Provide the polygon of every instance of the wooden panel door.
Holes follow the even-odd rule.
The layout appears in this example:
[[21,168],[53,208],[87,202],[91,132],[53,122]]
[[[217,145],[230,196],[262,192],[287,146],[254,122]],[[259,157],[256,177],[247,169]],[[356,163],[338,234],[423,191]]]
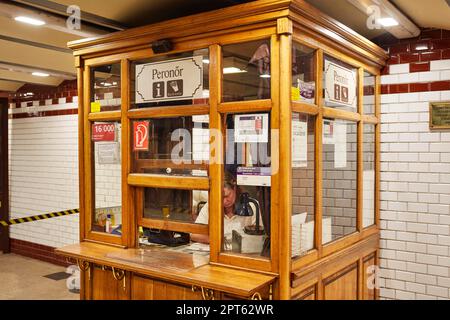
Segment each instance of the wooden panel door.
[[371,272],[370,268],[376,265],[375,256],[375,254],[374,254],[364,258],[363,263],[363,299],[366,300],[375,300],[376,298],[375,292],[375,288],[373,288],[369,285],[373,285],[372,281],[368,278],[374,276]]
[[[0,220],[9,220],[8,187],[8,102],[7,98],[0,98]],[[10,251],[9,234],[9,228],[7,227],[0,226],[0,249],[3,253],[7,253]]]
[[129,273],[127,272],[125,276],[125,289],[124,286],[124,280],[116,280],[113,275],[112,270],[108,267],[105,271],[100,267],[96,266],[92,267],[91,282],[91,300],[129,300]]
[[134,300],[201,300],[202,296],[199,291],[193,292],[191,288],[178,285],[137,276],[133,276],[131,287],[131,299]]
[[323,281],[324,289],[324,300],[358,300],[358,269],[356,263],[333,275]]
[[293,300],[316,300],[316,285],[314,285],[304,290],[294,297]]

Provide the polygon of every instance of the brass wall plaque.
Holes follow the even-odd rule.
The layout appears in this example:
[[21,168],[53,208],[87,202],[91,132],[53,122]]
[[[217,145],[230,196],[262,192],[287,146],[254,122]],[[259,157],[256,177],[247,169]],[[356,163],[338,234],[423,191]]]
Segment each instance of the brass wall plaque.
[[435,103],[430,103],[430,129],[434,130],[445,129],[450,129],[450,102],[437,102]]

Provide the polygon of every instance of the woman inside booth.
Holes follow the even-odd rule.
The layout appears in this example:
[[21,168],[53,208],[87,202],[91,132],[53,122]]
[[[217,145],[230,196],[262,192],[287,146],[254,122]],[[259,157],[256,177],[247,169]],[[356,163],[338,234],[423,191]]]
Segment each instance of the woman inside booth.
[[[242,194],[243,195],[232,174],[225,172],[225,180],[223,188],[224,237],[224,250],[231,250],[232,238],[233,230],[241,232],[247,227],[256,225],[256,213],[250,216],[246,216],[238,214],[238,211],[242,204],[238,202],[243,199]],[[209,224],[209,218],[208,203],[205,203],[194,223],[203,224]],[[191,241],[209,244],[210,240],[209,235],[201,234],[191,234]],[[250,205],[253,213],[257,212],[256,206],[251,202]],[[261,214],[259,211],[259,221],[262,222]],[[263,229],[262,225],[258,226]]]

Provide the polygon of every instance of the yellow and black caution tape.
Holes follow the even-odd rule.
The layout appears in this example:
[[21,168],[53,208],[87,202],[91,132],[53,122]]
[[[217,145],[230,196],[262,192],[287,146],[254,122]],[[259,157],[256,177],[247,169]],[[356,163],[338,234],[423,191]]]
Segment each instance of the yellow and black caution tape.
[[24,223],[48,219],[52,218],[65,216],[74,214],[79,213],[79,209],[70,209],[72,210],[67,210],[39,215],[20,218],[13,219],[6,221],[4,221],[0,220],[0,225],[1,225],[6,227],[7,226]]

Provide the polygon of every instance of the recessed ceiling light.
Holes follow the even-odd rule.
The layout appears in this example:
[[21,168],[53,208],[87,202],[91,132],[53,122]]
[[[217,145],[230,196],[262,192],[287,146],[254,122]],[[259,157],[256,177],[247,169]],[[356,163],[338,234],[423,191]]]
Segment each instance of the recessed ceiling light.
[[390,17],[386,17],[388,18],[381,18],[377,20],[378,23],[385,27],[389,27],[396,26],[399,24],[396,20]]
[[49,75],[50,74],[39,72],[33,72],[32,75],[35,76],[44,77],[48,77]]
[[428,50],[428,45],[424,44],[422,45],[416,45],[416,46],[415,50],[420,51],[424,50]]
[[37,26],[41,26],[45,24],[45,22],[44,21],[32,18],[23,16],[19,16],[14,18],[16,19],[14,20],[21,22]]

